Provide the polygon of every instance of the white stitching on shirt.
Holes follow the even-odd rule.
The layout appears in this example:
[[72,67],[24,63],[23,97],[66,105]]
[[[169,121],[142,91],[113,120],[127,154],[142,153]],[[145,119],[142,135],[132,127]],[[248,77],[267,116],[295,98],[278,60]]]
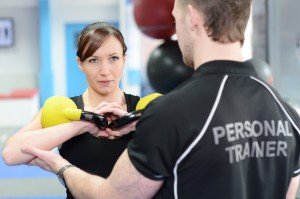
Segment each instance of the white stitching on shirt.
[[207,129],[212,119],[220,101],[221,96],[224,88],[224,86],[228,77],[228,75],[225,75],[221,83],[216,99],[214,103],[211,111],[202,129],[199,133],[197,137],[191,144],[184,152],[179,158],[176,162],[175,166],[173,170],[174,178],[174,195],[175,199],[178,199],[178,195],[177,184],[178,180],[177,171],[178,166],[180,163],[189,153],[200,140],[203,136]]
[[283,111],[290,121],[293,126],[297,131],[299,134],[300,136],[300,131],[298,127],[294,122],[293,120],[287,112],[281,103],[271,89],[264,83],[258,79],[252,76],[250,76],[251,78],[252,79],[263,85],[271,94],[277,102]]
[[[251,79],[252,79],[263,85],[271,94],[277,102],[285,114],[286,115],[293,126],[297,131],[300,136],[300,131],[298,127],[294,122],[293,120],[287,112],[281,103],[271,89],[264,83],[258,79],[252,76],[251,75]],[[294,174],[298,174],[300,171],[300,169],[299,169],[295,171],[294,170]]]

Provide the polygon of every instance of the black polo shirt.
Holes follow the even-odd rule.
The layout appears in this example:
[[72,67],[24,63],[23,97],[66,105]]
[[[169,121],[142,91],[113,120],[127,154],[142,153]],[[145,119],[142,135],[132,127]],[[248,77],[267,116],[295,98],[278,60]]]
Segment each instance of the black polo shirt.
[[164,180],[164,184],[154,198],[182,198],[190,199],[194,198],[225,199],[281,199],[285,197],[291,178],[300,174],[300,133],[299,129],[300,119],[294,110],[288,106],[276,92],[268,85],[257,77],[253,67],[248,63],[229,61],[211,61],[200,66],[189,80],[168,94],[157,99],[148,106],[138,124],[135,136],[128,146],[128,154],[133,164],[139,172],[150,179],[159,180]]

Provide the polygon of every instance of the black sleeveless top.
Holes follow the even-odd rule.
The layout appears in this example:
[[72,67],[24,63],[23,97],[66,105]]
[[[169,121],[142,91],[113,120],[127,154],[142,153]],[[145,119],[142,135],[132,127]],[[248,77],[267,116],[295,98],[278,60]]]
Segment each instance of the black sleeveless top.
[[[89,173],[93,174],[98,175],[105,178],[108,177],[112,170],[114,165],[119,157],[126,148],[128,143],[132,138],[134,132],[130,132],[130,133],[120,138],[116,139],[112,139],[98,138],[88,133],[85,133],[78,136],[74,137],[69,140],[65,142],[59,150],[61,156],[77,167]],[[136,96],[124,93],[128,112],[134,111],[137,104],[140,98]],[[84,109],[82,95],[79,96],[73,97],[71,98],[75,103],[79,109]],[[67,198],[73,198],[69,190],[67,188]]]

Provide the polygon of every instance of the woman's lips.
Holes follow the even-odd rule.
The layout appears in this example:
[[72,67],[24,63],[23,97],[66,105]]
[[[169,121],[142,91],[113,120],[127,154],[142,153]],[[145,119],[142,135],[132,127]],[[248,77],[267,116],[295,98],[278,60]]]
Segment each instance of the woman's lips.
[[106,85],[112,82],[112,80],[100,80],[102,81],[97,81],[101,84],[102,84]]

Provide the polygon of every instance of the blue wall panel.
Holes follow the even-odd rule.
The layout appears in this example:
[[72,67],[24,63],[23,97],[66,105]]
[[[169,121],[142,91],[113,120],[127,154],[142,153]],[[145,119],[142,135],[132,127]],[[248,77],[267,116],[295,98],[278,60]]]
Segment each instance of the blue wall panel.
[[41,103],[43,104],[45,100],[49,97],[53,95],[53,75],[51,61],[51,25],[49,9],[49,4],[48,0],[39,0],[39,14],[40,22],[39,20],[40,32],[40,62],[39,83],[39,90],[41,98]]

